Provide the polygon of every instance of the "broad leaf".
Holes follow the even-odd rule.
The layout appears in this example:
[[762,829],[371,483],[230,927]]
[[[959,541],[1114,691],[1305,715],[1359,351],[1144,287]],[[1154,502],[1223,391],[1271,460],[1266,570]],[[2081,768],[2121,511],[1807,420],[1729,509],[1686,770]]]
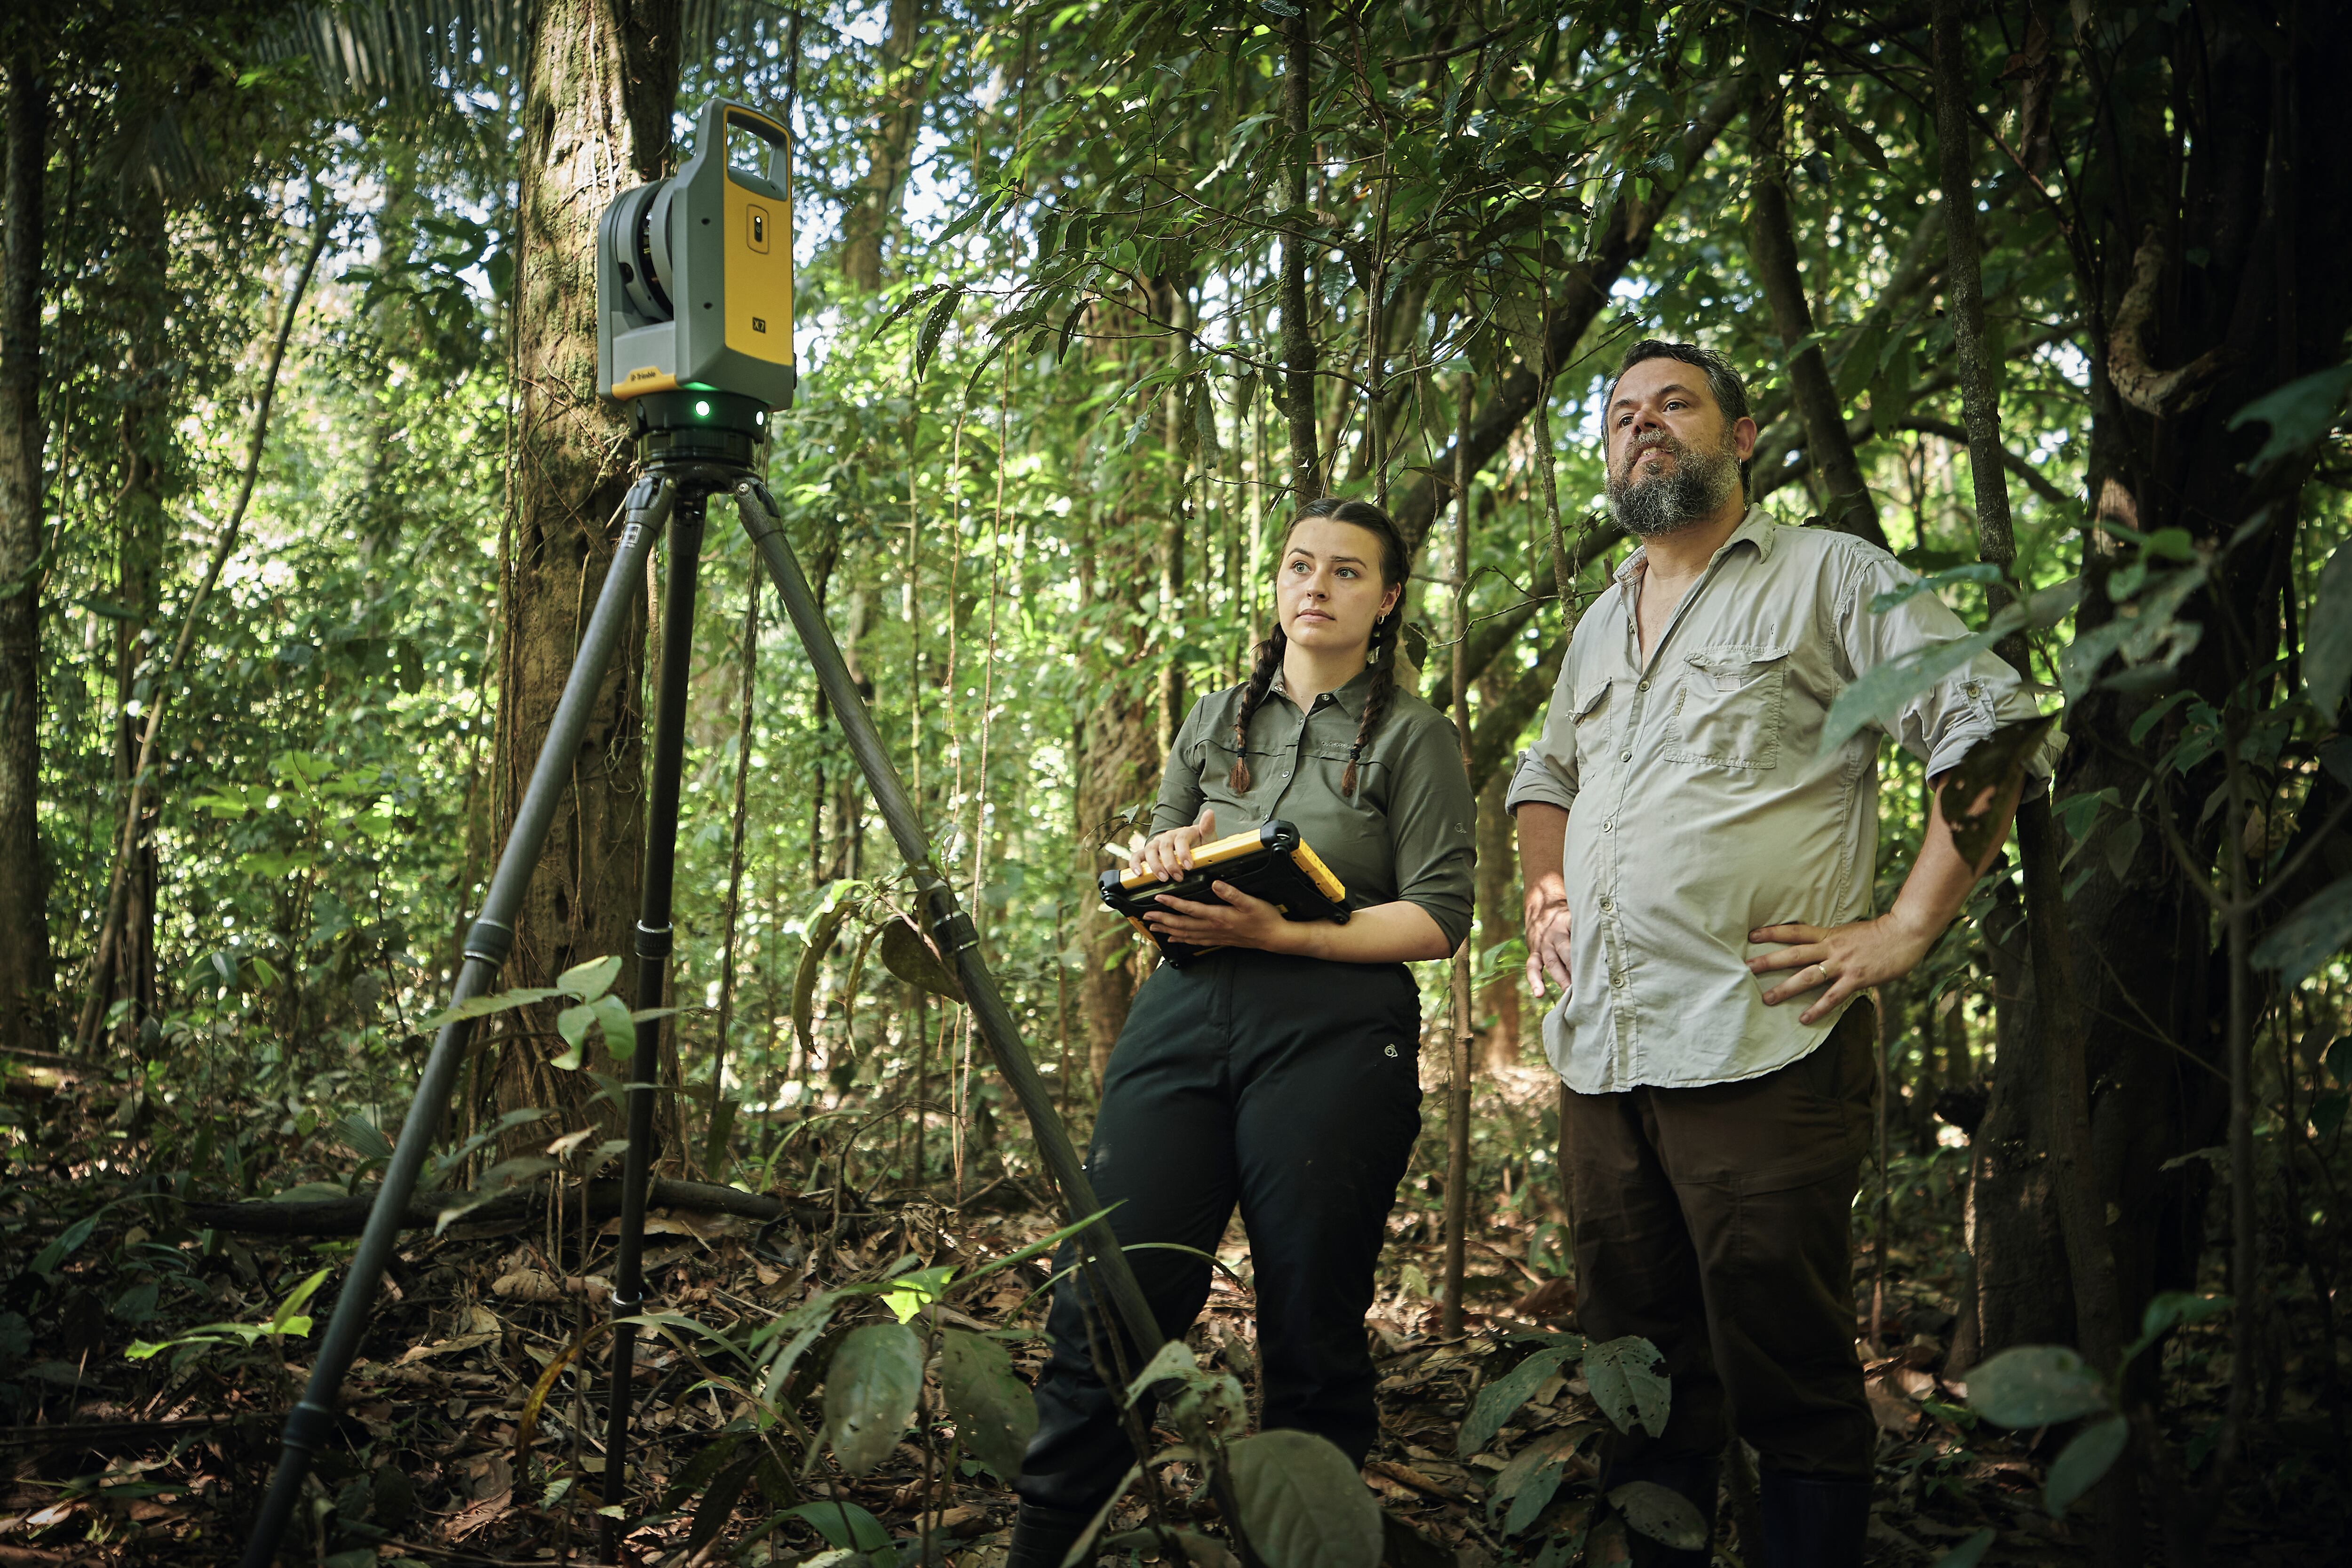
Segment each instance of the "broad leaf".
[[2073,1502],[2096,1485],[2121,1455],[2129,1438],[2129,1419],[2119,1414],[2112,1414],[2086,1425],[2067,1445],[2052,1464],[2045,1480],[2045,1507],[2053,1518],[2062,1516]]
[[895,977],[932,994],[961,1003],[965,998],[960,980],[905,919],[893,919],[881,928],[879,942],[884,964]]
[[1983,1528],[1936,1559],[1930,1568],[1978,1568],[1996,1541],[1995,1531],[1990,1528]]
[[2271,433],[2248,466],[2258,473],[2283,458],[2312,447],[2326,437],[2352,388],[2352,364],[2334,366],[2296,379],[2244,405],[2228,420],[2228,427],[2233,430],[2252,420],[2267,424]]
[[1972,867],[1982,864],[1997,846],[1996,830],[2005,834],[2006,823],[1998,814],[2000,801],[2018,786],[2058,717],[2052,714],[2004,723],[1970,749],[1938,785],[1937,795],[1953,843],[1966,863]]
[[815,991],[824,960],[834,944],[848,911],[846,906],[836,900],[829,900],[828,906],[810,929],[794,978],[792,1008],[793,1026],[805,1059],[812,1059],[815,1047],[813,1036]]
[[1457,1436],[1457,1453],[1465,1458],[1485,1448],[1508,1419],[1560,1365],[1577,1353],[1572,1348],[1535,1352],[1480,1391]]
[[2104,1383],[2076,1352],[2062,1346],[2032,1345],[2005,1350],[1975,1368],[1967,1378],[1968,1405],[1984,1417],[2011,1428],[2029,1428],[2075,1418],[2106,1409],[2108,1401]]
[[618,975],[623,961],[619,955],[609,955],[580,963],[565,970],[557,978],[556,988],[564,994],[583,1001],[606,994]]
[[1632,1529],[1676,1551],[1695,1552],[1704,1547],[1708,1540],[1705,1519],[1687,1498],[1658,1483],[1637,1479],[1617,1487],[1608,1493],[1608,1500]]
[[950,1328],[942,1331],[939,1379],[949,1413],[965,1449],[1008,1484],[1018,1476],[1028,1442],[1037,1430],[1038,1415],[1034,1393],[1013,1372],[1005,1347],[985,1336]]
[[1355,1467],[1337,1447],[1320,1436],[1292,1429],[1277,1429],[1234,1443],[1229,1452],[1230,1477],[1244,1531],[1266,1568],[1377,1568],[1382,1560],[1383,1529],[1380,1509]]
[[833,1547],[867,1552],[879,1551],[890,1545],[887,1531],[871,1513],[856,1504],[844,1501],[808,1502],[784,1511],[782,1517],[798,1519],[811,1526]]
[[2315,598],[2305,622],[2305,637],[2302,665],[2307,698],[2324,721],[2332,722],[2340,709],[2352,677],[2352,543],[2337,545],[2322,569]]
[[2250,958],[2256,967],[2278,970],[2282,984],[2290,987],[2298,984],[2352,942],[2352,876],[2347,876],[2323,889],[2280,922],[2253,949]]
[[827,1373],[824,1400],[826,1433],[843,1471],[853,1478],[869,1473],[887,1457],[912,1419],[922,1377],[922,1350],[916,1334],[902,1323],[867,1324],[850,1331],[835,1352]]
[[1549,1433],[1528,1443],[1496,1477],[1490,1489],[1489,1513],[1505,1504],[1509,1506],[1502,1524],[1506,1533],[1517,1533],[1530,1526],[1555,1497],[1567,1466],[1584,1436],[1597,1429],[1591,1423],[1583,1423],[1570,1431]]
[[1637,1424],[1653,1436],[1662,1436],[1667,1420],[1671,1396],[1671,1377],[1656,1368],[1662,1358],[1655,1346],[1644,1337],[1628,1336],[1587,1348],[1582,1371],[1596,1404],[1620,1430],[1630,1434]]
[[1871,668],[1837,695],[1825,720],[1817,755],[1827,756],[1865,726],[1874,722],[1891,731],[1903,703],[1989,648],[2026,621],[2022,606],[2012,604],[1982,632],[1909,652]]

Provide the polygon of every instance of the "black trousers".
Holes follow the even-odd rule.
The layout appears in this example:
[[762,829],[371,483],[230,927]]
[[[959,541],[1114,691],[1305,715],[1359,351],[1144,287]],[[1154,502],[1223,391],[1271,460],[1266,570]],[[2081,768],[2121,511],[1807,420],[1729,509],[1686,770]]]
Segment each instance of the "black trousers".
[[[1373,1369],[1363,1328],[1387,1218],[1419,1129],[1418,992],[1402,964],[1359,965],[1229,950],[1180,970],[1163,963],[1140,989],[1109,1063],[1087,1168],[1116,1232],[1164,1335],[1182,1336],[1205,1303],[1212,1265],[1197,1253],[1213,1253],[1237,1203],[1251,1241],[1265,1428],[1299,1428],[1326,1436],[1360,1464],[1377,1433]],[[1047,1323],[1053,1350],[1037,1390],[1040,1423],[1014,1489],[1031,1504],[1091,1510],[1112,1491],[1136,1457],[1120,1426],[1118,1394],[1097,1375],[1089,1318],[1105,1363],[1117,1375],[1108,1335],[1118,1331],[1114,1312],[1095,1310],[1080,1274],[1070,1273],[1056,1289]],[[1141,1365],[1136,1348],[1119,1336],[1129,1370]],[[1078,1254],[1066,1243],[1056,1270],[1070,1269]]]
[[1734,1426],[1773,1473],[1836,1479],[1870,1478],[1876,1434],[1855,1349],[1850,1216],[1872,1125],[1876,1088],[1874,1008],[1857,999],[1811,1055],[1757,1079],[1714,1085],[1566,1097],[1566,1146],[1573,1194],[1580,1328],[1593,1342],[1643,1334],[1659,1347],[1673,1382],[1666,1433],[1615,1441],[1612,1455],[1626,1473],[1719,1452]]

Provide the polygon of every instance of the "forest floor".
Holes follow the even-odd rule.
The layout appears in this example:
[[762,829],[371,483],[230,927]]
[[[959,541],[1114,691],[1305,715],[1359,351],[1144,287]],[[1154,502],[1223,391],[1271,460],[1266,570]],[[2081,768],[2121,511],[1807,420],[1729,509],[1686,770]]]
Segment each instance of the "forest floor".
[[[239,1335],[131,1360],[133,1340],[165,1341],[207,1323],[264,1324],[301,1280],[347,1257],[352,1243],[191,1232],[143,1176],[139,1107],[63,1072],[16,1068],[5,1082],[17,1129],[37,1125],[0,1190],[0,1397],[13,1401],[0,1518],[0,1565],[229,1563],[275,1459],[279,1422],[306,1369],[311,1337]],[[317,1463],[320,1487],[288,1562],[492,1564],[596,1562],[605,1298],[614,1226],[585,1236],[575,1214],[410,1232],[345,1391],[341,1422]],[[1580,1528],[1591,1507],[1601,1415],[1580,1377],[1553,1375],[1482,1452],[1459,1456],[1455,1437],[1475,1392],[1528,1350],[1513,1333],[1574,1327],[1573,1291],[1526,1259],[1545,1258],[1542,1216],[1523,1201],[1486,1215],[1469,1252],[1466,1334],[1445,1338],[1428,1290],[1442,1270],[1433,1195],[1418,1182],[1400,1200],[1368,1330],[1379,1365],[1381,1437],[1365,1474],[1388,1514],[1393,1568],[1530,1563]],[[1868,1345],[1869,1226],[1860,1223],[1858,1338],[1882,1434],[1870,1549],[1873,1564],[1924,1564],[1986,1526],[1997,1532],[1990,1563],[2084,1562],[2088,1506],[2053,1521],[2041,1503],[2050,1438],[1976,1426],[1940,1366],[1955,1309],[1951,1192],[1924,1179],[1896,1209],[1879,1355]],[[1000,1564],[1013,1510],[1008,1493],[976,1465],[906,1442],[874,1473],[845,1480],[826,1463],[760,1476],[705,1555],[688,1552],[698,1501],[664,1498],[738,1409],[706,1382],[698,1341],[675,1336],[640,1344],[627,1561],[648,1564],[716,1561],[781,1510],[803,1501],[837,1534],[835,1499],[874,1515],[906,1563],[928,1519],[935,1553],[959,1568]],[[1054,1223],[1024,1183],[1000,1177],[959,1207],[930,1194],[845,1198],[839,1225],[657,1212],[647,1244],[648,1303],[723,1331],[773,1317],[819,1289],[950,1262],[965,1274],[1048,1233]],[[2272,1449],[2250,1460],[2209,1547],[2215,1563],[2285,1564],[2321,1561],[2347,1513],[2325,1421],[2290,1377]],[[1257,1393],[1247,1251],[1236,1224],[1192,1346]],[[1036,1329],[1045,1269],[1032,1261],[934,1310],[964,1328]],[[2226,1383],[2226,1348],[2200,1324],[2172,1359],[2198,1374],[2168,1380],[2170,1425],[2186,1437],[2210,1425]],[[794,1517],[735,1561],[795,1563],[828,1548],[817,1525]],[[1548,1455],[1560,1464],[1558,1494],[1515,1534],[1506,1501]],[[1717,1538],[1720,1563],[1742,1564],[1739,1488],[1727,1483]],[[1045,1352],[1036,1335],[1011,1339],[1014,1367],[1033,1376]],[[1603,1531],[1585,1562],[1622,1560]],[[524,1406],[540,1383],[551,1391],[531,1423]],[[315,1165],[334,1145],[305,1135]],[[812,1370],[787,1392],[808,1404]],[[546,1373],[586,1336],[576,1363]]]

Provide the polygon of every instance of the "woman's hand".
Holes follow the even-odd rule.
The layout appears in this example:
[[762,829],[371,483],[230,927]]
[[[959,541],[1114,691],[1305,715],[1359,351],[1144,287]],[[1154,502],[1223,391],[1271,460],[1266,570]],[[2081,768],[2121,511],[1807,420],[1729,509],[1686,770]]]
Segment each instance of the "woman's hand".
[[1223,946],[1280,952],[1298,951],[1306,926],[1287,921],[1276,906],[1221,880],[1211,884],[1223,903],[1190,901],[1163,893],[1156,897],[1160,908],[1142,917],[1161,936],[1201,947]]
[[1193,868],[1192,848],[1214,837],[1215,820],[1213,808],[1204,805],[1194,823],[1161,833],[1149,839],[1133,859],[1132,869],[1149,873],[1153,879],[1174,882]]
[[1750,932],[1751,942],[1791,944],[1782,950],[1747,960],[1750,972],[1759,975],[1792,968],[1798,973],[1766,991],[1762,999],[1768,1006],[1826,985],[1827,989],[1800,1017],[1808,1026],[1833,1012],[1849,995],[1908,973],[1926,955],[1940,931],[1924,932],[1889,914],[1830,929],[1795,922],[1759,928]]

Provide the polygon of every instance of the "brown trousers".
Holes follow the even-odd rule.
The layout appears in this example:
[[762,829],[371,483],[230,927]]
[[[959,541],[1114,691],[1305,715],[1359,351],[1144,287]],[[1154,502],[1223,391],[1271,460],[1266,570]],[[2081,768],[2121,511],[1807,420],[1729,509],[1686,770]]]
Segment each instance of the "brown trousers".
[[1856,1352],[1849,1223],[1877,1094],[1875,1013],[1866,997],[1850,1005],[1821,1046],[1808,1057],[1755,1079],[1691,1088],[1643,1088],[1605,1095],[1566,1095],[1564,1141],[1571,1185],[1580,1328],[1594,1342],[1641,1334],[1658,1346],[1672,1379],[1671,1413],[1663,1437],[1636,1436],[1617,1449],[1619,1462],[1634,1467],[1720,1452],[1733,1426],[1773,1472],[1828,1478],[1870,1477],[1875,1438]]

